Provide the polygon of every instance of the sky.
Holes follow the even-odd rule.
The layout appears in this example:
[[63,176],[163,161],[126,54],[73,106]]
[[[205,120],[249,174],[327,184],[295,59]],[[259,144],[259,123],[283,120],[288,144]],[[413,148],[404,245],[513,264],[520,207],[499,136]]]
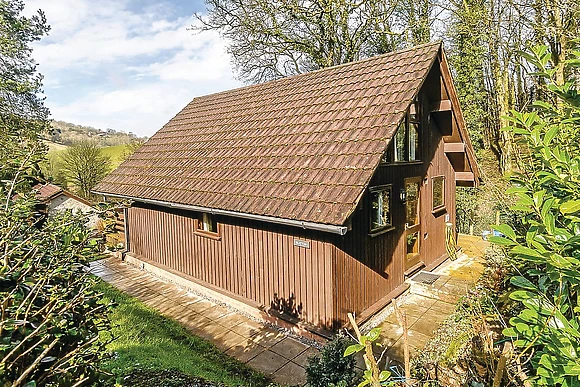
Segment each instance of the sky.
[[151,136],[195,97],[242,86],[241,82],[235,79],[225,47],[225,43],[216,32],[196,33],[187,29],[196,22],[193,13],[206,11],[202,0],[26,0],[25,14],[30,15],[40,8],[44,11],[51,28],[49,35],[33,45],[33,56],[39,65],[38,69],[44,76],[44,94],[53,119],[104,129],[110,128],[134,133],[141,136]]

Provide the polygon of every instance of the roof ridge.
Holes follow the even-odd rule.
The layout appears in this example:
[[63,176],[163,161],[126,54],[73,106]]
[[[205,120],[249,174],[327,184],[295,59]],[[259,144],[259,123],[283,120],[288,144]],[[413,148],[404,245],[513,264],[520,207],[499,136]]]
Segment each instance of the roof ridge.
[[247,85],[235,88],[194,97],[192,101],[186,105],[186,107],[195,101],[202,98],[217,96],[221,94],[230,93],[236,91],[244,90],[284,81],[291,79],[295,79],[306,76],[347,66],[366,62],[404,53],[409,51],[418,50],[425,47],[433,45],[442,46],[442,40],[437,40],[437,41],[425,43],[414,46],[369,57],[358,60],[322,68],[311,71],[290,76],[283,77],[259,83]]

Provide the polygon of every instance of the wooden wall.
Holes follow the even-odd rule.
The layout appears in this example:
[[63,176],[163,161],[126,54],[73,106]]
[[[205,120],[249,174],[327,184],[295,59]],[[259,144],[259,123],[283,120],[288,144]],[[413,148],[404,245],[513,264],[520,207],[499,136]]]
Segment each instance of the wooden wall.
[[[404,282],[406,245],[405,232],[405,206],[399,199],[399,192],[404,186],[404,179],[414,177],[422,177],[420,197],[421,239],[421,259],[427,266],[446,253],[445,242],[445,218],[448,213],[451,222],[455,225],[455,174],[450,162],[444,152],[444,144],[441,132],[427,114],[423,114],[422,157],[423,162],[417,163],[395,164],[380,166],[371,181],[370,186],[392,184],[392,212],[394,229],[383,234],[373,237],[369,236],[370,224],[370,198],[367,193],[352,218],[352,230],[342,237],[336,237],[335,243],[337,247],[334,264],[335,297],[333,306],[335,319],[340,322],[346,322],[348,311],[359,314],[380,300]],[[445,175],[445,211],[432,212],[432,177]],[[424,110],[430,105],[428,98],[424,92],[421,96]]]
[[[226,217],[215,217],[221,226],[221,240],[216,240],[193,233],[197,213],[136,203],[128,212],[130,251],[155,263],[159,263],[209,284],[231,292],[268,307],[278,298],[287,301],[294,295],[297,308],[302,308],[299,318],[309,323],[330,329],[333,319],[332,300],[333,294],[332,267],[334,247],[329,241],[330,236],[326,234],[266,223]],[[310,249],[294,246],[294,239],[309,242]]]

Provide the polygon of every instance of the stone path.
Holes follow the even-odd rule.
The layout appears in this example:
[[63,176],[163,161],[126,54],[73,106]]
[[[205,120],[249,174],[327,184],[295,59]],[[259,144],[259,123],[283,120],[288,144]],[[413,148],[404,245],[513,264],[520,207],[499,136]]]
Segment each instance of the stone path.
[[302,385],[305,381],[305,366],[308,358],[318,351],[305,344],[240,314],[181,289],[174,285],[164,282],[150,274],[142,271],[117,259],[109,258],[91,264],[91,272],[122,291],[138,299],[150,307],[155,309],[167,317],[177,320],[194,334],[210,341],[226,353],[271,378],[278,383],[286,385]]
[[[455,309],[455,303],[472,287],[483,271],[483,256],[488,244],[479,237],[459,235],[458,245],[462,247],[460,257],[454,261],[447,261],[432,272],[441,276],[431,285],[420,284],[411,280],[407,280],[411,287],[409,291],[397,300],[398,308],[406,314],[408,330],[408,339],[411,355],[423,348],[439,326]],[[382,330],[379,340],[387,350],[384,357],[385,361],[391,360],[397,362],[403,362],[403,330],[398,321],[392,306],[386,308],[383,312],[373,318],[364,326],[368,329],[374,326],[380,326]]]
[[[95,275],[167,316],[180,322],[194,334],[213,342],[218,348],[283,385],[303,385],[305,381],[305,366],[309,357],[317,353],[316,349],[229,309],[188,292],[174,285],[163,281],[150,274],[116,259],[110,258],[92,263],[91,270]],[[480,238],[460,235],[458,243],[462,248],[461,257],[455,261],[448,261],[433,272],[442,276],[432,285],[423,285],[410,281],[411,289],[397,300],[400,309],[406,313],[409,330],[409,343],[412,353],[422,348],[443,320],[453,312],[455,303],[479,277],[483,270],[482,257],[488,244]],[[381,326],[382,332],[380,339],[387,351],[384,360],[403,361],[402,329],[399,325],[392,308],[388,307],[365,325]],[[358,361],[359,369],[364,364],[359,356]]]

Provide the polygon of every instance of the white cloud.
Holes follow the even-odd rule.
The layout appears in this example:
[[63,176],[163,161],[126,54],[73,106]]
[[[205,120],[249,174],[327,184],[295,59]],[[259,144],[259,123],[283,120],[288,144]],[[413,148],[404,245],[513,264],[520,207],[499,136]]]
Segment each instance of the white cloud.
[[152,7],[143,7],[137,11],[129,9],[127,1],[100,0],[98,6],[91,0],[29,0],[26,6],[29,13],[39,8],[43,9],[52,28],[50,35],[35,46],[34,55],[45,78],[47,103],[55,119],[103,128],[109,127],[149,135],[158,129],[195,96],[235,87],[241,84],[233,78],[224,42],[216,32],[195,34],[187,28],[195,21],[190,15],[172,16],[175,10],[170,3],[162,3]]

